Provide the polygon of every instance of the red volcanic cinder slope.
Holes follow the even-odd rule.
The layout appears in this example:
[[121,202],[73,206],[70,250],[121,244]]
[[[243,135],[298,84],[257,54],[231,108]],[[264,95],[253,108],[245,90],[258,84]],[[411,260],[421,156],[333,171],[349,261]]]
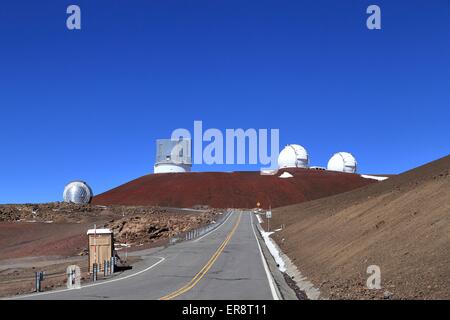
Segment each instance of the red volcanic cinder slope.
[[[266,208],[270,205],[274,207],[282,206],[307,201],[352,190],[376,182],[375,180],[363,178],[357,174],[353,174],[307,169],[291,169],[280,171],[275,175],[262,175],[258,172],[198,172],[184,173],[150,174],[127,183],[97,196],[93,200],[93,204],[106,205],[152,205],[176,207],[190,207],[200,205],[205,205],[218,208],[233,207],[254,208],[259,201],[262,207]],[[288,171],[295,177],[289,178],[278,178],[283,171]]]

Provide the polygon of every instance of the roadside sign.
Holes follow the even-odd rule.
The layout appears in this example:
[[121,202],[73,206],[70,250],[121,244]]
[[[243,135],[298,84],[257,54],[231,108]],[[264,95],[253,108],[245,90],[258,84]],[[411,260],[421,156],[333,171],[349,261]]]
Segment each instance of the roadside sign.
[[271,207],[270,206],[269,210],[266,211],[267,227],[267,230],[269,233],[270,229],[270,222],[269,222],[272,217]]

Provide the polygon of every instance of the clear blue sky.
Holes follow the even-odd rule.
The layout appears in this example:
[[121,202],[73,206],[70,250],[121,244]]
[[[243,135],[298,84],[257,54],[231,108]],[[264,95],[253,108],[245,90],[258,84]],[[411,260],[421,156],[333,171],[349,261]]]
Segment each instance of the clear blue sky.
[[[328,158],[336,151],[351,151],[357,158],[362,173],[397,173],[450,154],[450,1],[279,1],[192,0],[94,1],[27,1],[13,0],[0,3],[0,203],[60,201],[64,185],[72,179],[85,179],[99,193],[152,171],[155,154],[155,138],[168,138],[173,129],[183,127],[191,129],[195,120],[202,120],[206,128],[279,128],[281,146],[289,143],[300,143],[308,149],[313,165],[326,165]],[[66,30],[66,9],[69,4],[78,4],[82,11],[82,31]],[[366,7],[376,3],[382,8],[382,30],[370,31],[366,28]],[[259,166],[195,166],[198,171],[258,170]]]

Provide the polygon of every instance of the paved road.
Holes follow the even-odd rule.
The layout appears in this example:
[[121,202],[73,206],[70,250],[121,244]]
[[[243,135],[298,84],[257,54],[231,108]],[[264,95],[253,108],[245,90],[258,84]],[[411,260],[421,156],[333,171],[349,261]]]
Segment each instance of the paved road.
[[158,251],[153,250],[142,256],[143,260],[136,264],[133,269],[109,280],[99,281],[94,284],[88,284],[79,289],[50,292],[23,297],[27,299],[211,299],[215,300],[226,299],[277,299],[272,278],[262,257],[253,224],[256,220],[252,213],[246,212],[234,211],[223,224],[212,232],[199,239],[173,245]]

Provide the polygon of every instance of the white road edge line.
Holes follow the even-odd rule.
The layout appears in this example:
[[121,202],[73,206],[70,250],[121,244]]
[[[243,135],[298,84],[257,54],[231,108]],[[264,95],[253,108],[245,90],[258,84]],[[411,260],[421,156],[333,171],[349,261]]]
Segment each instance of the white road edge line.
[[199,238],[198,238],[192,241],[195,242],[196,242],[211,234],[216,231],[220,229],[227,221],[233,214],[234,216],[234,212],[236,211],[232,211],[226,219],[222,222],[220,226],[210,231],[204,235]]
[[[57,290],[45,292],[26,295],[21,296],[4,298],[0,300],[5,300],[24,299],[30,297],[34,297],[42,295],[54,294],[74,290],[81,290],[81,289],[95,286],[113,282],[123,280],[137,275],[147,271],[151,269],[159,264],[166,259],[162,257],[155,257],[161,260],[147,268],[138,272],[134,274],[129,275],[125,277],[114,279],[107,281],[97,283],[83,286],[79,289],[67,289]],[[192,242],[196,242],[200,240],[218,230],[224,225],[235,212],[233,210],[223,222],[222,222],[220,226],[212,230],[201,237]]]
[[275,287],[274,280],[271,274],[266,261],[265,259],[254,228],[253,221],[253,213],[249,213],[251,214],[251,219],[250,221],[255,239],[257,243],[260,254],[262,261],[267,277],[272,295],[273,299],[276,300],[280,300],[276,291]]
[[159,261],[150,266],[145,269],[140,271],[133,274],[128,275],[124,277],[121,277],[114,279],[106,281],[102,281],[97,283],[86,285],[78,289],[67,289],[57,290],[39,293],[32,294],[13,297],[2,299],[0,299],[1,300],[9,300],[24,299],[30,297],[34,297],[44,295],[60,293],[70,291],[74,291],[81,290],[87,288],[110,283],[127,279],[138,275],[148,271],[149,270],[155,267],[164,261],[166,259],[163,257],[154,257],[161,260],[159,260]]

